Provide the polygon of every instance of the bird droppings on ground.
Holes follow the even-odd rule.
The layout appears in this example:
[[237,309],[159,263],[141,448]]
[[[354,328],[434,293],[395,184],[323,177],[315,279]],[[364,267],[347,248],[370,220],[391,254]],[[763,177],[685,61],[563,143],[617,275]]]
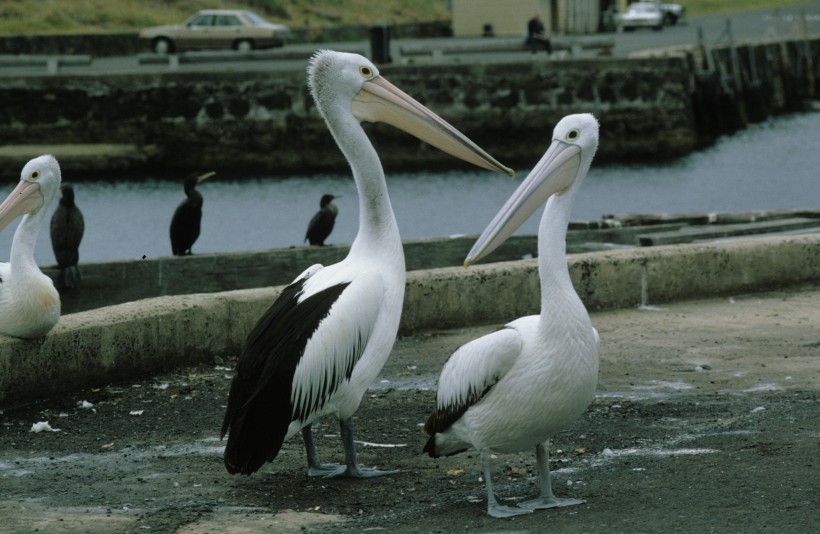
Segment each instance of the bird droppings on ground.
[[[582,417],[552,442],[554,487],[558,496],[585,499],[587,503],[572,508],[545,510],[507,520],[489,519],[475,451],[434,460],[420,454],[425,439],[419,428],[435,402],[435,379],[428,389],[413,389],[400,382],[410,366],[414,377],[435,377],[450,352],[465,341],[495,328],[497,324],[400,338],[380,377],[397,387],[370,389],[354,419],[359,440],[380,444],[407,444],[403,447],[359,447],[361,464],[401,470],[397,475],[376,480],[328,480],[307,478],[302,442],[288,440],[276,460],[251,477],[229,477],[221,461],[225,442],[217,438],[230,382],[223,362],[81,391],[21,407],[4,406],[0,418],[0,530],[77,533],[148,532],[399,532],[541,532],[547,524],[554,532],[811,532],[820,519],[815,502],[818,489],[816,446],[819,425],[817,352],[820,290],[808,289],[747,297],[669,304],[669,314],[647,314],[636,309],[592,314],[593,323],[601,331],[602,353],[598,395]],[[492,459],[499,501],[511,504],[537,495],[531,451],[519,454],[498,454]],[[330,462],[343,459],[336,420],[322,419],[314,430],[320,454]],[[685,381],[692,389],[663,389],[658,396],[635,395],[632,385],[654,381]],[[690,348],[721,346],[719,352],[699,352],[698,363],[711,366],[708,372],[692,372]],[[59,432],[30,432],[33,422],[49,421]],[[761,297],[769,313],[780,313],[778,326],[759,313]],[[746,389],[779,382],[784,389]],[[128,414],[134,409],[145,410],[139,418]],[[81,408],[84,399],[93,409]]]

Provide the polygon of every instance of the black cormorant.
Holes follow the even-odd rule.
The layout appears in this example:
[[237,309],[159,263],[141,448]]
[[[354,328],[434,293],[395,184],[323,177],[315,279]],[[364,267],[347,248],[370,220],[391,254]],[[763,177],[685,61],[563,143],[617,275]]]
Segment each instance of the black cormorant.
[[170,234],[172,253],[179,256],[192,254],[191,248],[196,241],[200,234],[203,199],[202,195],[196,190],[196,185],[215,174],[214,172],[208,172],[203,174],[197,173],[190,174],[184,181],[184,190],[187,198],[181,202],[175,211],[170,226]]
[[61,272],[61,282],[65,288],[73,289],[79,287],[80,275],[78,268],[79,254],[79,248],[84,232],[84,220],[81,210],[75,205],[75,196],[73,188],[70,184],[64,183],[61,187],[62,194],[58,206],[52,216],[50,223],[50,234],[53,252]]
[[322,196],[320,203],[320,209],[310,220],[304,240],[309,241],[310,245],[323,246],[325,239],[329,236],[333,229],[338,211],[338,209],[332,202],[337,196],[326,194]]

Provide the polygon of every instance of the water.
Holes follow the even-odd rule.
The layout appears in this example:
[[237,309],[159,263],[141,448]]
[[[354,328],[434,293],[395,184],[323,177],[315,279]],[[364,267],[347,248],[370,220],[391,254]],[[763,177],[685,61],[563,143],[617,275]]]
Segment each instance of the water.
[[[573,220],[596,219],[607,213],[666,213],[808,208],[820,208],[820,188],[817,171],[820,167],[820,112],[775,119],[720,140],[716,145],[670,164],[592,167],[574,206]],[[340,196],[335,202],[339,210],[336,226],[327,243],[351,243],[358,225],[358,206],[354,183],[348,175],[328,175],[279,179],[260,177],[239,181],[221,180],[218,175],[199,186],[205,198],[201,236],[194,247],[194,253],[227,252],[302,245],[306,227],[324,192]],[[86,220],[86,232],[81,247],[81,262],[170,255],[169,224],[174,209],[184,196],[181,184],[166,181],[122,182],[112,176],[111,180],[75,183],[76,198]],[[391,199],[404,240],[479,233],[529,170],[520,168],[516,179],[481,171],[466,170],[432,174],[392,174],[387,176]],[[47,226],[42,227],[35,255],[41,266],[54,264]],[[15,222],[0,233],[0,260],[7,262],[12,235],[17,226]],[[519,230],[520,235],[536,233],[539,212]],[[4,198],[14,186],[7,183],[0,192]]]

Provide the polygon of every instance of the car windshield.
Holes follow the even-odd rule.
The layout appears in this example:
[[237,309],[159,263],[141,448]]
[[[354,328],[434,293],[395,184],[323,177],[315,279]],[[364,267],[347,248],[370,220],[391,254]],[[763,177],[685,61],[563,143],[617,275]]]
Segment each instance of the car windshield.
[[256,26],[267,25],[269,21],[267,21],[255,13],[248,11],[243,12],[243,14],[246,19],[252,24]]
[[655,11],[655,6],[652,4],[632,4],[629,8],[629,10],[638,13],[647,13]]

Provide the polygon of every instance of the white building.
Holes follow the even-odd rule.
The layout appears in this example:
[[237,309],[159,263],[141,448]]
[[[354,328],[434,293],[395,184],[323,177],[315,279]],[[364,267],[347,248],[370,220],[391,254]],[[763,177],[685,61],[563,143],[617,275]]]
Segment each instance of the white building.
[[593,33],[598,31],[601,19],[601,12],[612,4],[617,4],[618,0],[450,0],[452,8],[452,25],[454,36],[461,37],[480,36],[485,33],[485,28],[490,28],[495,36],[525,36],[528,21],[537,13],[549,33],[566,34]]

